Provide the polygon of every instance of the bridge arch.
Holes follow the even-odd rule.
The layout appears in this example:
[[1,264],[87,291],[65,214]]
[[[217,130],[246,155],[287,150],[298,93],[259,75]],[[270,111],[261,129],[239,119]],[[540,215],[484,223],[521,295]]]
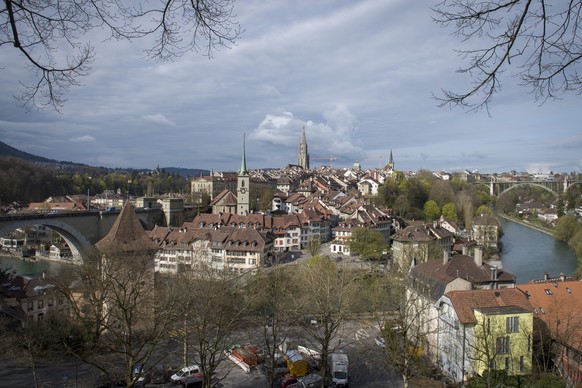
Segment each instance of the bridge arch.
[[533,182],[524,182],[522,183],[515,183],[510,186],[499,193],[498,193],[497,197],[498,197],[514,189],[525,186],[532,186],[539,187],[551,193],[558,198],[559,194],[559,193],[544,185]]
[[30,220],[25,219],[21,220],[14,220],[14,221],[4,225],[0,230],[0,236],[3,236],[19,228],[23,228],[36,225],[42,225],[47,227],[60,234],[67,243],[70,248],[74,260],[80,262],[85,259],[84,254],[88,252],[92,245],[82,233],[72,226],[58,219],[45,219],[41,220],[37,219]]
[[582,185],[582,181],[568,181],[568,187],[567,185],[566,191],[570,190],[573,186],[578,185]]

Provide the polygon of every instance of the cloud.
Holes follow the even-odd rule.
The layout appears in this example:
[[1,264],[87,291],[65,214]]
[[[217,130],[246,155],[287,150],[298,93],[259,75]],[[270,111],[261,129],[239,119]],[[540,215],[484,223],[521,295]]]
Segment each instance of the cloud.
[[89,142],[93,142],[96,140],[93,136],[87,135],[82,136],[73,138],[70,139],[71,142],[84,142],[82,143]]
[[152,123],[161,126],[176,126],[176,124],[172,121],[162,114],[157,113],[159,114],[151,115],[144,115],[141,117],[144,121]]
[[339,105],[335,108],[322,112],[323,121],[301,119],[290,112],[277,113],[268,113],[248,138],[272,146],[286,147],[291,151],[296,149],[300,141],[302,127],[305,129],[310,155],[313,159],[335,157],[341,160],[351,161],[356,160],[362,152],[359,139],[357,137],[357,117],[349,111],[347,107]]

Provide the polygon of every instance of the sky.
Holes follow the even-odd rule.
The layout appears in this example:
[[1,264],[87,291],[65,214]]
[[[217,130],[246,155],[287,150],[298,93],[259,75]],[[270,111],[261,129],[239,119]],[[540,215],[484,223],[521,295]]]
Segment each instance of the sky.
[[22,83],[32,83],[34,74],[18,51],[6,45],[1,47],[0,74],[0,139],[11,146],[39,156],[97,166],[131,168],[180,167],[236,172],[240,165],[244,136],[246,140],[246,156],[248,169],[277,168],[297,163],[301,130],[305,128],[312,167],[333,163],[333,167],[350,167],[358,160],[364,169],[385,166],[392,151],[396,169],[406,171],[430,170],[452,172],[466,170],[488,173],[516,170],[534,173],[582,171],[582,132],[580,128],[580,96],[570,95],[541,104],[511,77],[504,78],[502,92],[495,96],[488,112],[439,107],[433,96],[443,89],[465,91],[472,80],[456,71],[463,63],[455,51],[462,43],[447,30],[434,23],[431,8],[437,1],[377,0],[346,1],[340,0],[238,0],[235,5],[236,19],[245,30],[236,46],[216,52],[211,59],[199,52],[190,52],[170,62],[147,61],[143,55],[149,41],[103,41],[96,30],[86,37],[95,47],[96,56],[91,74],[81,80],[82,86],[71,88],[59,113],[49,109],[27,111],[12,97],[19,93]]

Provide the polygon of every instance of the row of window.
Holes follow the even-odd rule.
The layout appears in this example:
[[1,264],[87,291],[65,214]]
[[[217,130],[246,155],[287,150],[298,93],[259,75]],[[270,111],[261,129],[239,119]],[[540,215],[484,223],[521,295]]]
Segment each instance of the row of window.
[[[45,307],[45,301],[44,299],[40,299],[36,301],[37,303],[37,309],[44,309]],[[28,301],[27,304],[27,311],[29,312],[34,311],[34,301]],[[49,298],[47,301],[47,307],[53,307],[55,304],[55,298]],[[59,297],[56,301],[58,305],[63,305],[64,303],[64,299],[63,297]]]

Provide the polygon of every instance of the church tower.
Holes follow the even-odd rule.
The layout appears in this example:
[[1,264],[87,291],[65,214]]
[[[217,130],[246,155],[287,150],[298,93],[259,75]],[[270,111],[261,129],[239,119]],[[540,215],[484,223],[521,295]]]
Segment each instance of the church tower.
[[389,161],[385,169],[389,171],[393,171],[394,169],[394,163],[392,151],[391,149],[390,154]]
[[299,146],[298,161],[297,165],[302,167],[303,168],[308,170],[309,168],[309,156],[308,149],[305,132],[305,127],[303,127],[301,141]]
[[237,215],[245,215],[249,214],[250,205],[249,204],[250,192],[249,194],[250,184],[250,178],[247,170],[246,161],[245,141],[245,137],[243,133],[243,146],[242,159],[240,169],[238,173],[237,184]]

